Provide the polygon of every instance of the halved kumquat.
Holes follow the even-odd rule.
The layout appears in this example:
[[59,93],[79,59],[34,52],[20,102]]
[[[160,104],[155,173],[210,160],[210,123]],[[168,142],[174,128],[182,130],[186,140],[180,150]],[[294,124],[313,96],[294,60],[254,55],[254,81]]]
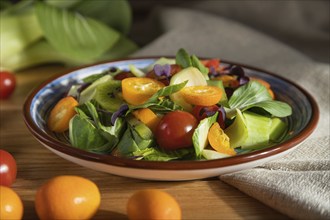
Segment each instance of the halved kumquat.
[[207,106],[209,106],[217,104],[221,99],[222,95],[222,90],[219,88],[214,86],[210,86],[204,85],[206,86],[192,86],[186,87],[181,90],[181,93],[183,97],[186,102],[194,105]]
[[75,107],[79,105],[78,101],[74,98],[70,96],[69,96],[62,98],[54,107],[51,111],[47,122],[47,124],[48,128],[52,131],[59,133],[63,132],[69,129],[69,123],[72,117],[76,114],[75,109]]
[[122,93],[124,100],[128,103],[132,105],[139,105],[144,103],[145,102],[154,94],[160,89],[164,87],[165,85],[159,81],[158,81],[154,79],[142,77],[129,77],[131,78],[126,78],[122,80]]
[[226,154],[232,156],[236,155],[236,153],[234,149],[230,147],[229,137],[226,135],[217,122],[215,122],[211,127],[208,134],[208,140],[210,144],[213,149],[220,153]]

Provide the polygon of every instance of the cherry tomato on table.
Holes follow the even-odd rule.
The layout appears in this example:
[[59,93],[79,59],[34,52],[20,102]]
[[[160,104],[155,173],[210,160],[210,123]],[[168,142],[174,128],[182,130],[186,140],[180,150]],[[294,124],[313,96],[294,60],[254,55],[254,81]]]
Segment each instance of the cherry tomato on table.
[[0,185],[2,185],[10,187],[12,184],[16,179],[17,171],[17,167],[16,162],[14,158],[11,154],[6,151],[2,150],[0,150]]
[[7,71],[0,71],[0,99],[5,99],[9,98],[9,97],[13,92],[15,88],[16,84],[16,80],[14,74],[11,73]]
[[166,150],[173,150],[190,147],[192,146],[192,136],[194,131],[198,124],[196,118],[191,114],[187,112],[179,111],[175,111],[166,114],[160,121],[156,129],[156,140],[160,147]]

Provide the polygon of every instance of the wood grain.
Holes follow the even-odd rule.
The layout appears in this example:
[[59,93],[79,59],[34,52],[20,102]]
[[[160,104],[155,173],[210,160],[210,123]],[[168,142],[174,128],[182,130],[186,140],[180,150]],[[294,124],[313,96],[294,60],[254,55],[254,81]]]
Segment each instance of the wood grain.
[[65,67],[54,65],[48,65],[23,71],[16,74],[17,80],[17,87],[12,97],[8,100],[0,100],[0,148],[11,152],[17,161],[18,169],[17,181],[12,186],[22,199],[24,206],[24,214],[23,219],[38,219],[34,207],[34,199],[36,191],[43,183],[54,176],[63,175],[77,175],[85,177],[95,182],[100,189],[102,198],[101,205],[94,219],[127,219],[126,212],[126,204],[130,196],[135,192],[142,189],[154,188],[163,190],[174,196],[178,201],[182,209],[183,215],[183,219],[287,219],[289,218],[268,207],[263,204],[215,178],[194,181],[172,182],[162,182],[133,179],[117,176],[96,171],[76,165],[57,156],[42,146],[30,133],[24,123],[22,111],[22,106],[26,97],[33,88],[38,85],[46,79],[65,70]]

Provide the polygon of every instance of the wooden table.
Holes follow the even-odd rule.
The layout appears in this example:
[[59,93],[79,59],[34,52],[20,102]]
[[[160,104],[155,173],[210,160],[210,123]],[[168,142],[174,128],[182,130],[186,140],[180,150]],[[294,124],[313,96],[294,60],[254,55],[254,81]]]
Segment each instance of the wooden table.
[[22,113],[22,106],[26,97],[33,88],[46,79],[55,74],[62,72],[66,68],[58,65],[47,65],[22,71],[17,73],[17,86],[15,91],[9,100],[0,100],[0,148],[8,151],[13,154],[17,162],[18,168],[17,180],[12,187],[22,199],[24,206],[24,219],[38,219],[34,207],[34,199],[36,191],[46,180],[55,176],[62,175],[77,175],[85,177],[95,182],[98,186],[101,192],[101,205],[94,219],[127,219],[126,212],[126,204],[130,196],[135,192],[139,190],[153,188],[164,190],[174,196],[181,206],[183,214],[183,219],[285,219],[289,218],[268,207],[256,200],[244,194],[233,187],[215,178],[194,181],[172,182],[162,182],[141,180],[122,177],[100,172],[85,168],[63,159],[43,147],[30,133],[24,123]]

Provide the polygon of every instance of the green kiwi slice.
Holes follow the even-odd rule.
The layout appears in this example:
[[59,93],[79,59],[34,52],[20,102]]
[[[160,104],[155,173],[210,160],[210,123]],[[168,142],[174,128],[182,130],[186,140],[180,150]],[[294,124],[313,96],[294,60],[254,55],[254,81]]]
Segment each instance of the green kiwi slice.
[[108,81],[103,83],[97,86],[96,91],[95,97],[94,98],[99,105],[103,108],[111,112],[113,112],[117,111],[123,102],[121,90],[121,81],[119,80],[110,80]]

